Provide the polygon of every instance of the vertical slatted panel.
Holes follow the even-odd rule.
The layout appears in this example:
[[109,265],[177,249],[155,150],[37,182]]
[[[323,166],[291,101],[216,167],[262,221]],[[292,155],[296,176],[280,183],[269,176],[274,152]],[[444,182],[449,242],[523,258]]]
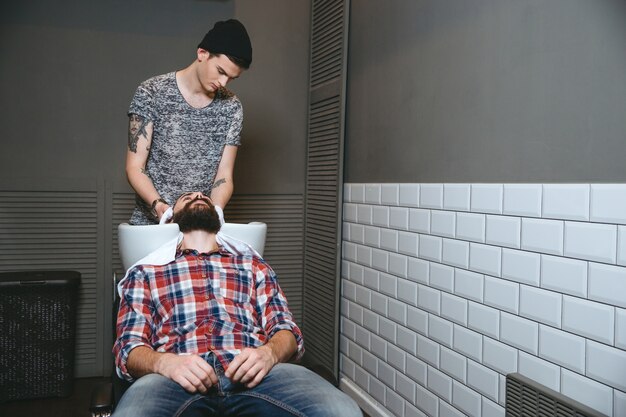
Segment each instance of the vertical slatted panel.
[[343,148],[343,126],[345,95],[345,65],[346,58],[348,0],[313,0],[312,10],[311,63],[306,182],[306,199],[304,275],[304,329],[308,360],[323,367],[338,377],[338,338],[340,255],[340,231]]
[[[127,222],[134,206],[134,194],[129,192],[115,192],[109,195],[107,219],[111,234],[110,240],[98,233],[99,211],[98,193],[94,191],[0,191],[0,271],[9,271],[39,269],[66,269],[79,271],[82,277],[77,320],[76,375],[80,377],[97,376],[109,371],[110,357],[109,328],[104,328],[105,323],[110,324],[111,304],[102,294],[97,292],[97,276],[101,275],[98,249],[103,247],[100,242],[108,240],[105,244],[110,245],[106,268],[119,274],[124,274],[118,251],[117,228],[119,223]],[[227,208],[226,215],[228,221],[237,222],[261,221],[268,224],[265,257],[275,270],[297,321],[302,317],[302,289],[303,217],[304,207],[302,195],[235,195]],[[110,276],[104,276],[104,286],[112,285]],[[104,315],[98,316],[98,306],[104,311]]]
[[122,265],[118,249],[118,234],[117,230],[120,223],[127,223],[133,211],[135,203],[135,197],[134,193],[125,193],[117,192],[112,194],[112,210],[111,214],[112,224],[110,225],[112,232],[111,245],[112,243],[111,254],[112,270],[119,276],[123,276],[125,272]]
[[343,68],[344,22],[344,9],[347,8],[343,0],[327,0],[319,1],[313,0],[312,16],[311,63],[310,87],[315,88],[329,81],[334,81],[342,77]]
[[81,281],[77,318],[75,371],[78,376],[91,376],[98,372],[101,350],[98,341],[97,306],[99,302],[97,291],[98,247],[97,242],[97,219],[98,215],[97,192],[93,191],[60,192],[48,191],[0,191],[0,271],[68,269],[80,271]]
[[264,257],[272,267],[278,276],[279,283],[288,300],[289,306],[297,322],[301,322],[302,314],[302,288],[303,236],[304,204],[302,195],[234,195],[225,210],[225,218],[228,222],[239,223],[247,223],[253,221],[258,221],[266,223],[268,227]]

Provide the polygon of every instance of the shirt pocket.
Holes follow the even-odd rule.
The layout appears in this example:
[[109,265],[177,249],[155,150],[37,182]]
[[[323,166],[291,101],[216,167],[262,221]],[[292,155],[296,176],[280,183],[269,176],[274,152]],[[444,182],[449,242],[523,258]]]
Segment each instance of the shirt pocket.
[[251,292],[253,288],[253,282],[252,277],[247,275],[246,271],[239,271],[227,270],[222,272],[219,281],[219,286],[217,292],[222,300],[221,301],[226,307],[231,306],[248,309],[250,306],[252,296]]
[[251,297],[249,293],[249,289],[244,286],[238,286],[228,285],[219,288],[219,293],[225,306],[231,305],[239,307],[245,307],[250,305]]

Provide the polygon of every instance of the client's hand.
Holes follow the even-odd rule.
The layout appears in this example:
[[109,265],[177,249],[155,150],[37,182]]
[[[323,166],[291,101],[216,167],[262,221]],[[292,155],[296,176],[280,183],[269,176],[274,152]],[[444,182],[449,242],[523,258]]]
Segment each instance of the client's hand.
[[252,388],[259,384],[272,368],[278,361],[276,357],[269,346],[265,345],[257,348],[245,348],[234,359],[230,364],[225,372],[225,376],[235,383],[239,382],[243,384],[248,388]]
[[171,379],[179,384],[186,390],[191,393],[199,392],[205,393],[214,385],[219,382],[213,368],[203,359],[197,355],[180,355],[169,353],[165,353],[159,359],[156,365],[156,369],[158,373]]

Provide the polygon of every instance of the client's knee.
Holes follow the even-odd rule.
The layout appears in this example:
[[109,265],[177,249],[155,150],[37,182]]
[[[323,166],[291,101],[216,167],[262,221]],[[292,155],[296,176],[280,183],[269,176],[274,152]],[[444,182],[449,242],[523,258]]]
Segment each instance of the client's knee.
[[305,414],[317,417],[329,417],[333,416],[352,417],[362,417],[361,410],[353,399],[345,393],[315,373],[301,366],[289,364],[283,364],[278,367],[277,371],[283,373],[281,376],[286,381],[291,381],[288,390],[298,391],[304,409],[308,410]]
[[357,417],[362,417],[362,413],[359,407],[353,399],[345,393],[337,388],[335,388],[335,394],[325,402],[328,408],[328,416]]

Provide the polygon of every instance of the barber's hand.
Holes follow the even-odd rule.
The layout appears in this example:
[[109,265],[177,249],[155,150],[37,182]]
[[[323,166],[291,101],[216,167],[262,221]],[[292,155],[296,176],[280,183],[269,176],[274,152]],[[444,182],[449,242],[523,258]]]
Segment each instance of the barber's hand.
[[220,222],[221,226],[222,225],[225,223],[223,209],[220,207],[216,205],[214,207],[218,215]]
[[259,384],[272,368],[278,361],[271,349],[267,346],[263,346],[256,348],[244,348],[239,355],[237,355],[228,367],[224,375],[236,384],[238,382],[243,384],[248,388],[252,388]]
[[161,202],[158,202],[155,208],[156,215],[157,219],[161,219],[165,213],[170,207],[169,205]]
[[159,359],[156,365],[156,372],[169,378],[181,385],[185,390],[191,393],[199,392],[204,394],[214,385],[218,383],[217,377],[213,369],[204,359],[197,355],[180,355],[169,353],[165,353]]

